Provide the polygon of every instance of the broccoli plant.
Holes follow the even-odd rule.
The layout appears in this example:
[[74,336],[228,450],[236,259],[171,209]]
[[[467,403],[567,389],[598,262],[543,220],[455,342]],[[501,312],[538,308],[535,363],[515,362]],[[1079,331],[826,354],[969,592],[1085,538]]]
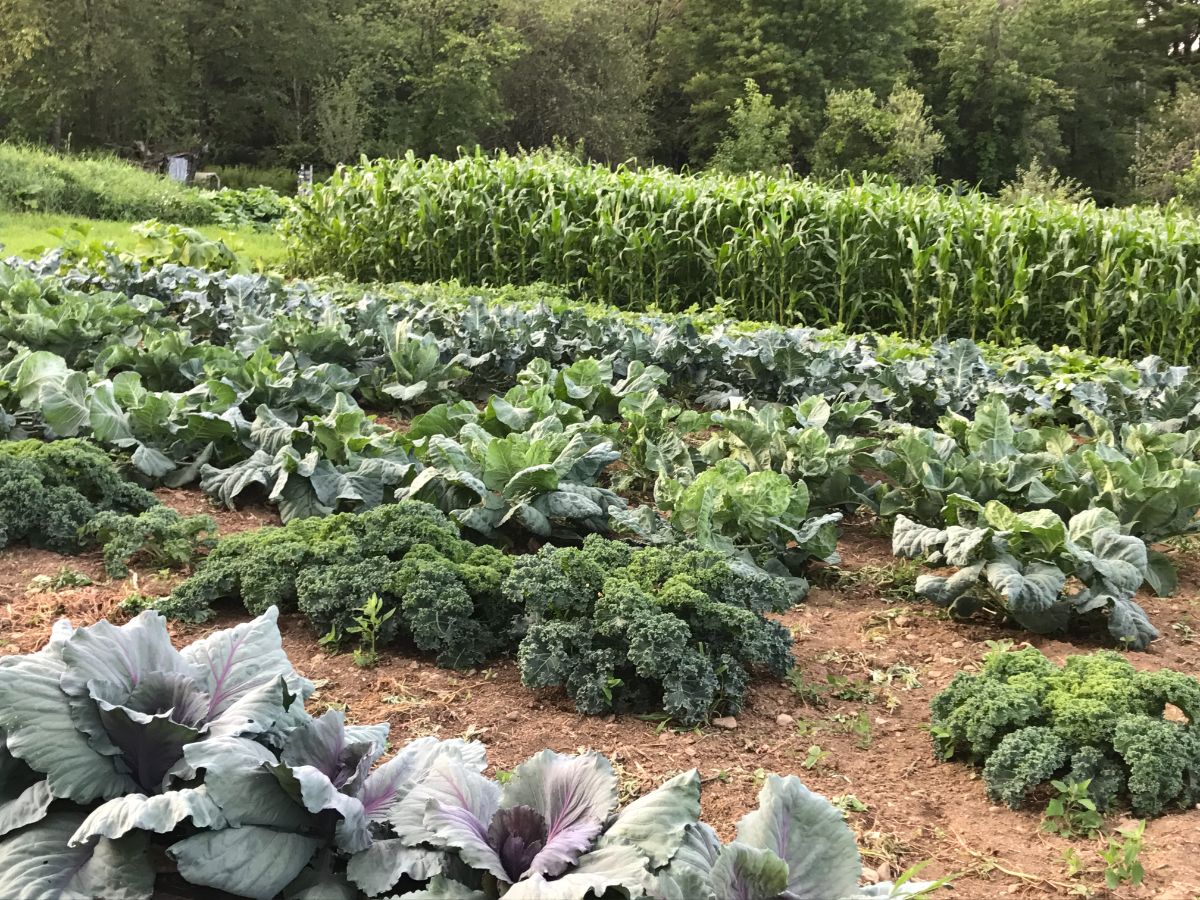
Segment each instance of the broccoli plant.
[[80,440],[65,440],[46,444],[34,441],[0,443],[0,547],[20,541],[61,553],[79,553],[95,542],[86,527],[101,513],[136,514],[152,509],[159,503],[150,492],[122,478],[112,460],[101,450]]
[[[1109,651],[1069,657],[1060,668],[1032,647],[1017,651],[996,650],[988,654],[979,674],[960,673],[932,702],[931,730],[937,755],[943,759],[960,758],[982,767],[989,797],[1015,808],[1023,804],[1035,788],[1057,779],[1065,784],[1087,782],[1089,795],[1100,811],[1124,797],[1137,815],[1158,815],[1171,806],[1187,808],[1200,801],[1200,680],[1172,670],[1138,671],[1122,655]],[[1164,716],[1168,704],[1181,711],[1186,722]]]
[[581,548],[544,548],[534,555],[517,559],[503,589],[524,608],[529,626],[518,650],[522,679],[528,687],[564,687],[581,712],[595,714],[609,710],[662,711],[685,726],[740,709],[751,672],[758,667],[782,676],[793,666],[788,630],[763,615],[789,607],[791,594],[782,580],[730,561],[724,553],[683,547],[635,549],[625,544],[589,535]]
[[180,568],[191,565],[198,555],[215,544],[216,523],[211,517],[201,515],[184,517],[174,510],[164,506],[155,506],[135,516],[109,511],[101,512],[84,527],[84,533],[103,546],[105,570],[113,578],[127,577],[129,564],[135,560],[159,567]]
[[455,667],[473,665],[511,645],[516,609],[499,588],[512,563],[496,547],[479,547],[460,538],[458,528],[436,509],[424,503],[404,502],[378,507],[361,514],[339,514],[323,519],[295,519],[284,526],[240,533],[222,540],[192,577],[180,584],[157,608],[169,616],[202,622],[213,615],[212,604],[225,599],[239,600],[253,613],[274,605],[303,612],[321,634],[329,634],[336,645],[352,635],[362,608],[376,594],[381,604],[377,645],[382,647],[403,638],[423,650],[437,654],[439,664]]

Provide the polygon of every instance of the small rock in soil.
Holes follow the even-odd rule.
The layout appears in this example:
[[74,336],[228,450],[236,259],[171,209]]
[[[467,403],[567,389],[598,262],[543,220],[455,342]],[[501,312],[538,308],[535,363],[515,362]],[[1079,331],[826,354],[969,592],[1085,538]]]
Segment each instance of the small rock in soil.
[[520,716],[519,712],[515,710],[511,710],[507,712],[505,718],[510,721],[515,721],[519,720]]
[[896,626],[901,627],[905,627],[909,625],[911,621],[908,617],[902,616],[898,616],[893,620]]
[[732,716],[728,716],[726,717],[719,717],[712,720],[711,724],[715,727],[727,730],[733,730],[737,728],[738,724],[736,718]]
[[776,719],[777,724],[784,727],[792,725],[795,720],[791,715],[784,713],[780,713]]

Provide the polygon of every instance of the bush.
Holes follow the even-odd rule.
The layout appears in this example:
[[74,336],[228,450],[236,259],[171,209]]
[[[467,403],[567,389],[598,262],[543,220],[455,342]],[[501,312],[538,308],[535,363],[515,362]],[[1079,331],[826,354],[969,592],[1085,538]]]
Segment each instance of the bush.
[[218,207],[209,195],[111,156],[66,156],[46,149],[0,143],[0,207],[17,211],[58,212],[98,219],[135,220],[158,218],[184,224],[203,224],[216,222]]
[[[1175,671],[1141,672],[1116,652],[1103,652],[1069,657],[1060,668],[1032,647],[1017,652],[992,651],[979,675],[959,674],[932,702],[931,730],[937,755],[944,760],[959,757],[981,765],[989,798],[1017,809],[1035,788],[1052,780],[1088,781],[1091,797],[1101,811],[1124,795],[1137,815],[1158,815],[1171,805],[1187,808],[1200,801],[1200,680]],[[1168,720],[1164,715],[1168,703],[1178,709],[1188,721]]]
[[760,667],[783,676],[792,666],[790,632],[763,615],[790,607],[790,595],[782,580],[733,565],[723,554],[693,549],[635,548],[590,535],[581,549],[548,547],[516,561],[503,589],[524,608],[529,626],[518,650],[522,679],[528,687],[564,687],[581,713],[595,714],[611,710],[664,713],[686,727],[707,721],[711,715],[736,712],[742,704],[752,671]]
[[718,145],[709,164],[713,170],[733,174],[756,172],[779,172],[789,160],[792,152],[789,143],[790,127],[783,112],[773,105],[771,95],[763,95],[753,79],[746,79],[743,94],[729,110],[729,125]]

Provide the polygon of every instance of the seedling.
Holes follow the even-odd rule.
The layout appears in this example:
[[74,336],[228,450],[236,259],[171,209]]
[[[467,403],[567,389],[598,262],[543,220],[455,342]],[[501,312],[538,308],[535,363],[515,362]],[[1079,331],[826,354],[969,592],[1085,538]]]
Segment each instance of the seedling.
[[1135,824],[1119,829],[1117,835],[1108,835],[1108,847],[1099,853],[1106,863],[1105,876],[1106,887],[1110,890],[1114,890],[1122,884],[1140,885],[1144,878],[1144,869],[1138,858],[1143,847],[1143,837],[1146,824],[1144,819]]
[[377,651],[377,642],[379,633],[385,623],[394,615],[395,609],[383,610],[383,603],[377,594],[372,594],[362,606],[354,619],[354,624],[346,629],[348,633],[360,635],[360,647],[353,652],[354,663],[361,667],[374,666],[378,660]]
[[824,759],[830,755],[828,751],[824,751],[819,745],[813,745],[808,748],[806,757],[801,763],[802,768],[809,770],[813,769],[824,761]]
[[1089,794],[1090,780],[1064,782],[1057,780],[1050,782],[1058,793],[1047,805],[1042,825],[1043,830],[1068,837],[1095,835],[1103,824],[1103,817]]

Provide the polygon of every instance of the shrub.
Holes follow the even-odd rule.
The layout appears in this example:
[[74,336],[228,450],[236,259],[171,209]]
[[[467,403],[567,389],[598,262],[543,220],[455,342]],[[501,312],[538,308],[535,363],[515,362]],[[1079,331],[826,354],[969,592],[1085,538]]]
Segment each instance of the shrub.
[[[932,702],[931,730],[937,755],[944,760],[959,757],[981,766],[989,798],[1016,808],[1024,803],[1032,790],[1052,780],[1088,782],[1092,799],[1102,811],[1119,797],[1126,797],[1136,815],[1159,815],[1170,805],[1186,808],[1200,801],[1200,680],[1175,671],[1139,672],[1117,652],[1103,652],[1069,657],[1059,668],[1033,647],[1014,652],[995,651],[987,655],[982,671],[975,675],[960,673]],[[1168,703],[1183,713],[1185,722],[1164,718]]]
[[731,174],[754,172],[777,172],[789,161],[791,154],[789,142],[790,126],[783,111],[773,105],[771,95],[762,94],[754,79],[747,79],[744,84],[744,93],[729,109],[729,122],[709,164],[712,169]]
[[529,628],[518,649],[522,679],[528,687],[564,687],[581,712],[595,714],[609,710],[662,711],[682,725],[706,722],[711,715],[735,712],[741,707],[752,670],[761,667],[782,676],[792,667],[789,632],[763,615],[790,607],[790,594],[782,580],[732,564],[723,554],[693,549],[659,548],[634,549],[624,544],[589,535],[581,548],[544,548],[534,555],[517,559],[503,589],[524,608]]

